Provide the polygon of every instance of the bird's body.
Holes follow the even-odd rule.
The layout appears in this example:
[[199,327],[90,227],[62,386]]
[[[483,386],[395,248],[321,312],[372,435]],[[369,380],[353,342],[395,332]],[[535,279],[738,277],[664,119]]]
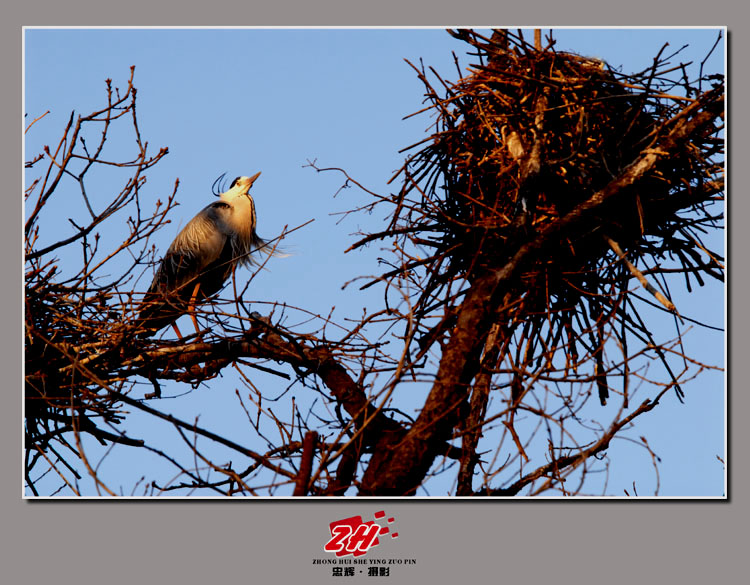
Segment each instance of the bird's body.
[[189,311],[195,303],[203,301],[220,290],[237,266],[254,263],[251,252],[263,246],[264,242],[256,233],[256,216],[254,202],[248,191],[260,173],[250,177],[239,177],[233,181],[228,191],[220,194],[220,199],[201,210],[180,232],[170,246],[161,262],[143,302],[139,315],[139,328],[145,333],[153,333],[164,327],[174,323],[179,317]]

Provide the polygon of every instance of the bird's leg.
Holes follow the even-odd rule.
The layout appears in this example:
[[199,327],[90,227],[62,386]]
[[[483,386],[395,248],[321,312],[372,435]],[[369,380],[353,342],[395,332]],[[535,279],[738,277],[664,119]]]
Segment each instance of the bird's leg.
[[[233,296],[235,300],[235,304],[238,315],[242,315],[241,314],[239,299],[237,293],[236,273],[236,269],[237,265],[235,263],[231,269]],[[245,331],[245,324],[244,319],[240,319],[239,323],[242,330]]]
[[176,334],[178,339],[182,339],[183,336],[182,335],[179,329],[176,324],[177,323],[173,323],[172,326]]
[[195,308],[195,303],[200,287],[200,281],[195,286],[192,293],[188,306],[188,312],[194,325],[196,331],[200,336],[200,329],[194,312]]

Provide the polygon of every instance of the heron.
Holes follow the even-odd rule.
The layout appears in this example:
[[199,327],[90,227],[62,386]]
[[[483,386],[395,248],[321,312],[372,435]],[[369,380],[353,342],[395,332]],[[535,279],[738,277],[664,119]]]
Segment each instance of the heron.
[[[180,338],[182,336],[174,322],[186,312],[190,315],[197,333],[201,333],[193,310],[196,303],[205,301],[220,290],[238,266],[256,264],[257,260],[250,254],[257,249],[267,252],[265,241],[256,234],[256,214],[254,201],[249,191],[261,172],[250,177],[242,176],[233,179],[229,189],[222,193],[213,192],[220,199],[204,207],[177,235],[161,261],[143,301],[138,317],[138,324],[142,335],[151,335],[171,324]],[[214,187],[223,180],[223,174],[214,182]]]

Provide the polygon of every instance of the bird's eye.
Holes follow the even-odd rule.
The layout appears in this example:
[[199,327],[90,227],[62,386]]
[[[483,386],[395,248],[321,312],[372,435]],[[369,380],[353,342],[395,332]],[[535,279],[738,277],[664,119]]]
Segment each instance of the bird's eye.
[[234,187],[237,183],[241,177],[236,177],[232,182],[230,186],[230,189]]

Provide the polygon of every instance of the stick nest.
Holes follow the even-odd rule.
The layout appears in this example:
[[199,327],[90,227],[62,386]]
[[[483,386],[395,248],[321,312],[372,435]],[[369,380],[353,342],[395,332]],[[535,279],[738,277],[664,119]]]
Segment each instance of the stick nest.
[[721,255],[708,251],[698,234],[721,220],[721,211],[712,213],[711,204],[722,201],[723,177],[723,77],[716,75],[689,81],[684,67],[673,68],[660,54],[648,70],[630,76],[617,73],[604,62],[554,50],[552,45],[540,50],[506,31],[496,31],[490,40],[468,29],[450,33],[470,44],[479,60],[469,75],[450,85],[438,76],[443,96],[428,81],[426,71],[415,68],[427,89],[428,108],[436,115],[435,130],[428,139],[404,151],[420,149],[408,157],[400,172],[404,186],[392,201],[396,207],[389,230],[382,235],[407,237],[415,246],[433,251],[427,259],[413,255],[389,276],[402,276],[418,266],[426,268],[428,282],[418,303],[423,314],[439,304],[439,291],[457,278],[472,280],[506,265],[521,247],[539,237],[545,238],[544,252],[524,262],[517,279],[517,289],[528,292],[523,319],[547,319],[549,311],[572,310],[582,299],[599,305],[604,282],[622,281],[613,244],[634,265],[645,259],[655,269],[666,256],[675,259],[689,286],[691,277],[703,285],[703,274],[722,279]]

